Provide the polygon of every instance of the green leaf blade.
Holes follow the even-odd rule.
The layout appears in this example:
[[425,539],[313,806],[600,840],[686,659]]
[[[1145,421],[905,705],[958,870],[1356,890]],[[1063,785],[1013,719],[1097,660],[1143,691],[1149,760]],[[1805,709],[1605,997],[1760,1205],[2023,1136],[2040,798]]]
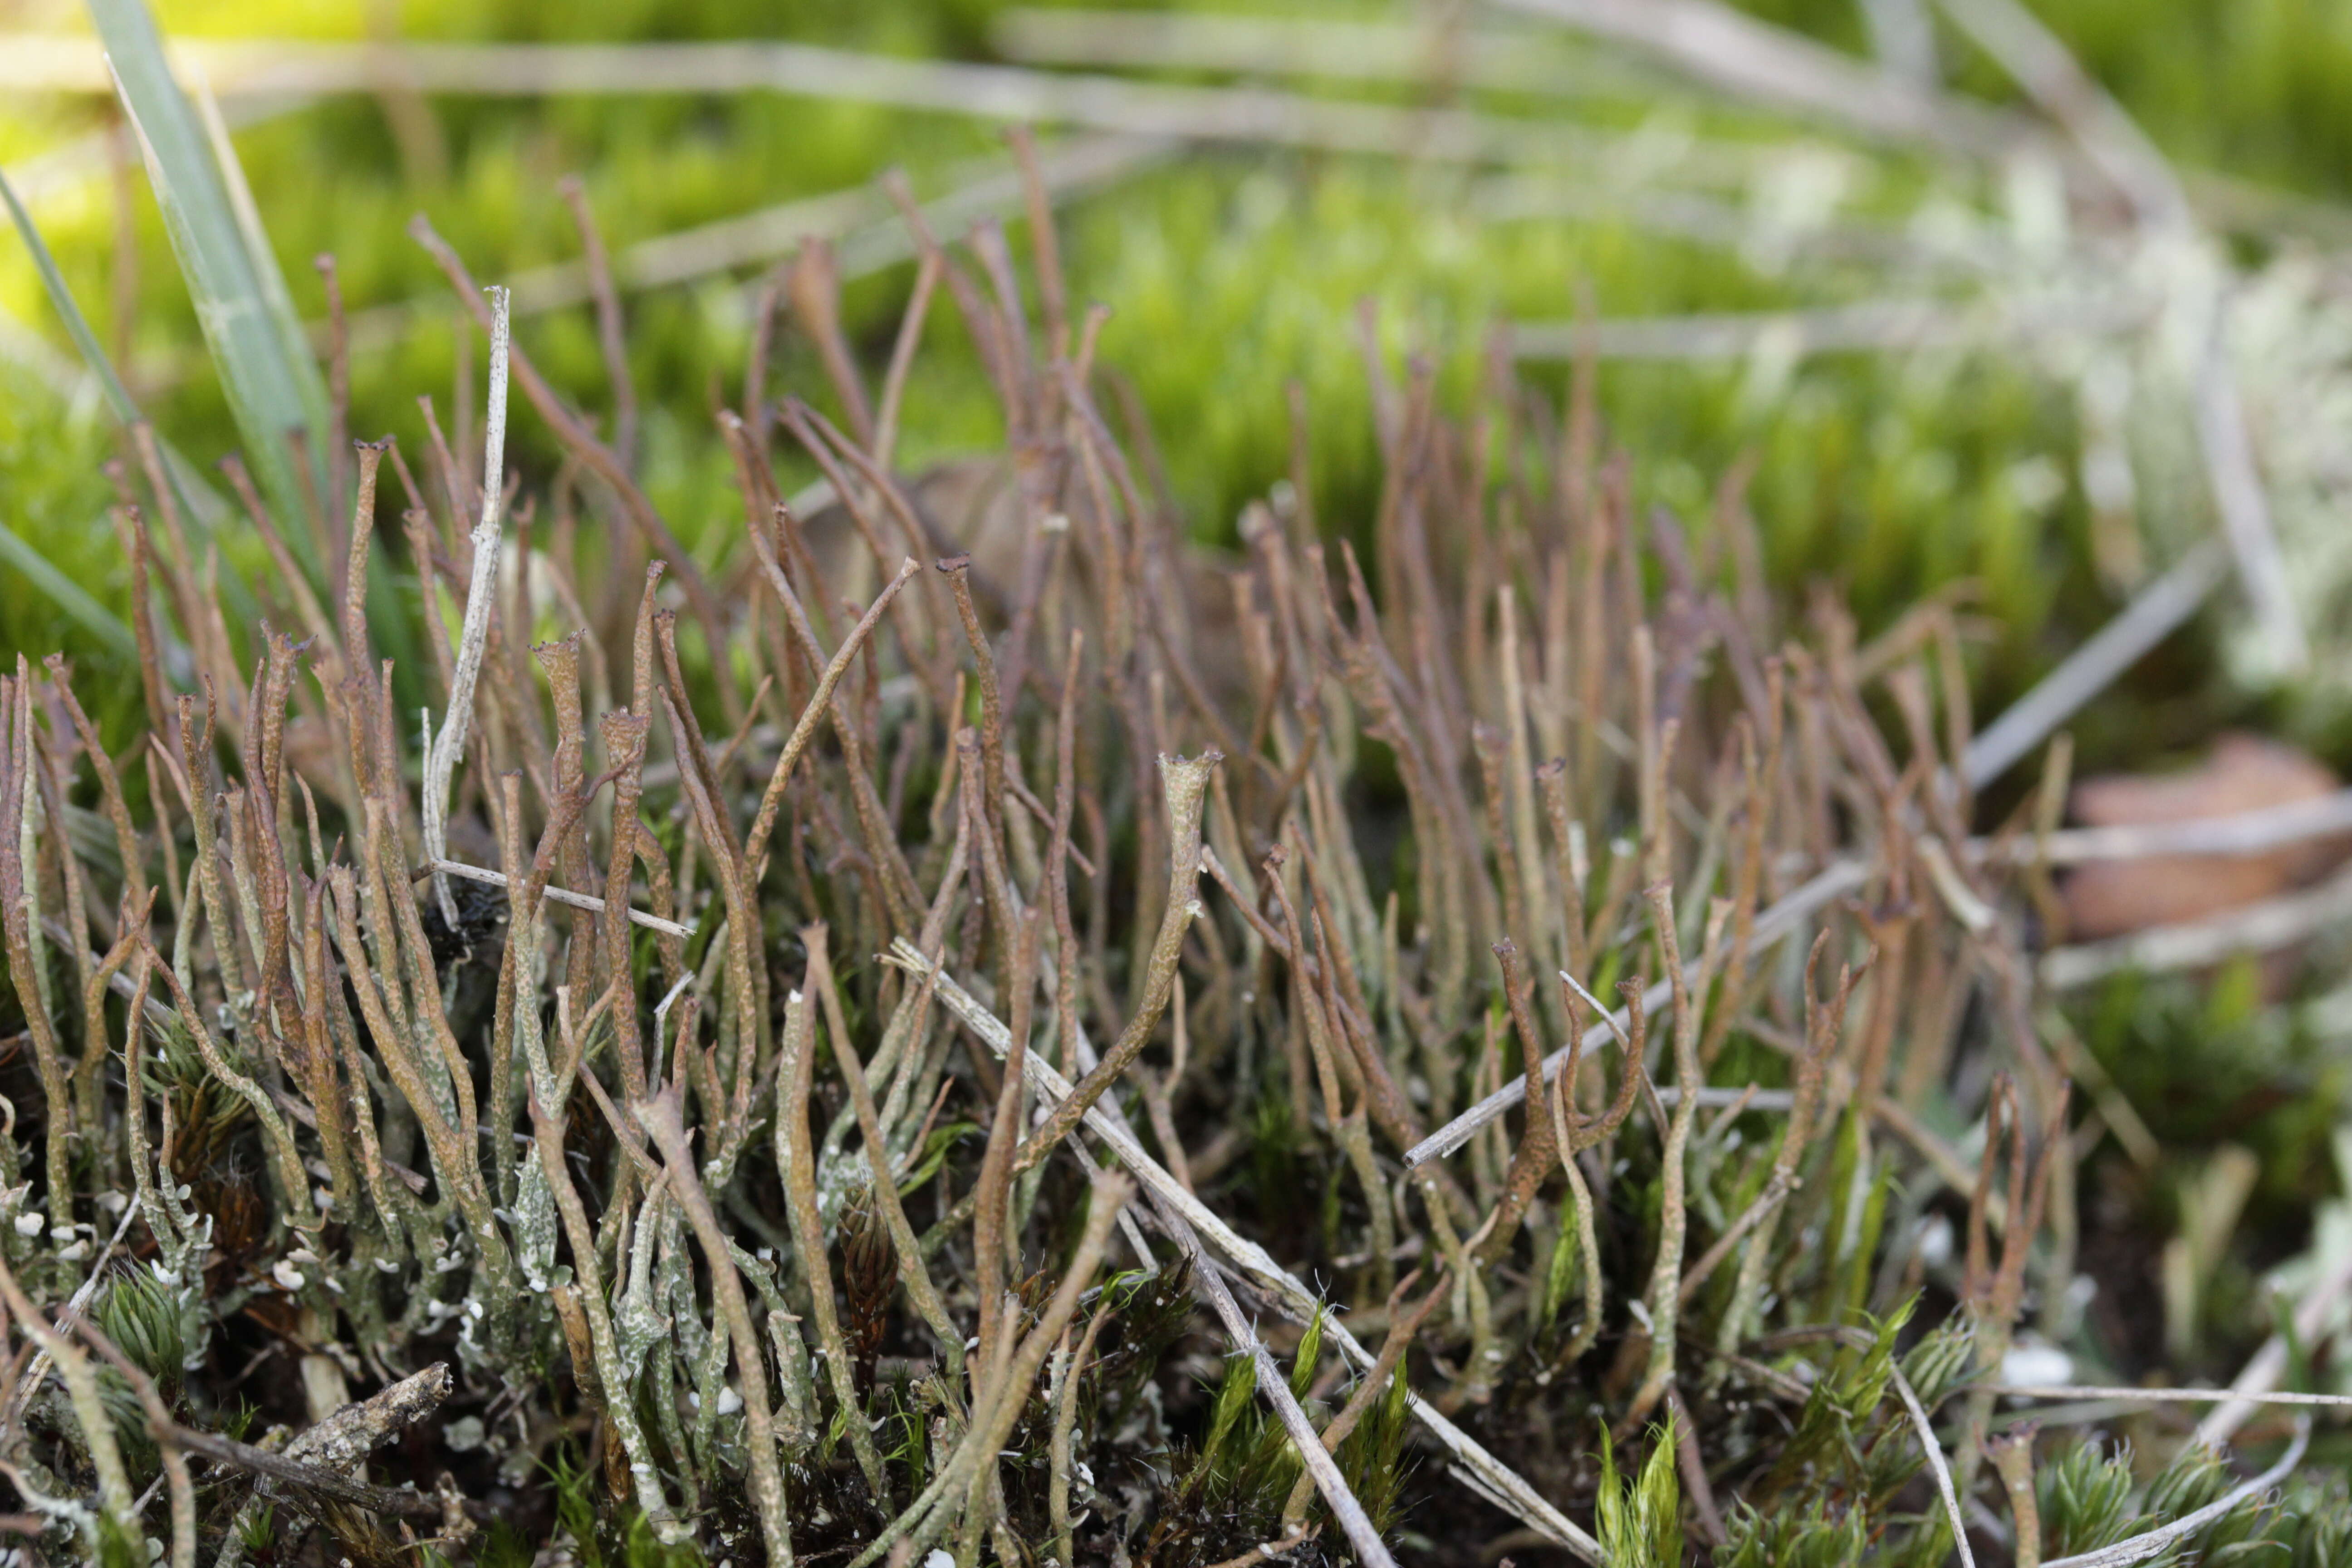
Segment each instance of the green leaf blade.
[[[121,103],[138,141],[173,250],[259,487],[306,570],[320,581],[322,563],[308,526],[310,495],[325,496],[326,399],[321,378],[306,353],[291,352],[275,300],[288,297],[273,257],[241,218],[210,136],[172,74],[152,17],[142,0],[91,0],[90,12],[103,43]],[[299,473],[289,435],[304,434],[313,472]]]

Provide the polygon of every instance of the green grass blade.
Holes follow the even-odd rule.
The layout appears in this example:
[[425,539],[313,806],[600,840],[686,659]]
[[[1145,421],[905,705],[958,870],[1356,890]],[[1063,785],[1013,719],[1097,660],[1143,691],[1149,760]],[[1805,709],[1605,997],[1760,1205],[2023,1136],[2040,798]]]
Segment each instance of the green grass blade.
[[0,200],[4,200],[15,226],[26,246],[49,300],[87,364],[98,379],[110,408],[125,426],[141,419],[140,411],[70,293],[55,259],[4,171],[0,171]]
[[[305,353],[289,353],[264,274],[277,271],[267,246],[251,244],[199,118],[172,76],[152,18],[141,0],[91,0],[90,12],[105,47],[121,105],[136,133],[165,225],[243,440],[247,461],[303,566],[316,577],[321,569],[307,520],[310,492],[324,496],[325,395],[317,369]],[[299,429],[307,437],[314,471],[307,483],[299,472],[287,433]],[[282,277],[276,278],[276,293],[286,293]]]
[[[208,85],[199,79],[194,99],[212,153],[221,173],[231,209],[255,272],[283,354],[296,371],[296,384],[306,405],[308,428],[314,437],[331,427],[331,409],[324,383],[318,373],[302,321],[273,250],[228,130]],[[313,452],[324,451],[314,440]]]
[[0,522],[0,561],[5,561],[55,603],[58,608],[99,639],[110,651],[135,661],[137,655],[136,640],[131,629],[20,535]]
[[[326,450],[332,421],[326,389],[311,354],[308,336],[268,240],[241,163],[213,94],[200,80],[195,101],[246,248],[252,259],[278,343],[289,363],[299,369],[297,380],[308,407],[306,425],[315,468],[312,480],[331,513],[348,513],[356,497],[348,488],[340,495],[329,493],[332,455]],[[382,651],[393,659],[407,697],[406,682],[417,652],[387,558],[380,550],[370,556],[366,609]],[[307,527],[288,530],[304,542],[310,536]]]
[[[110,409],[126,427],[144,417],[76,302],[48,247],[5,174],[0,174],[0,200],[5,200],[13,222],[30,254],[47,297],[87,365],[97,378]],[[170,442],[159,442],[168,474],[185,514],[194,521],[201,534],[208,536],[227,515],[225,502]]]

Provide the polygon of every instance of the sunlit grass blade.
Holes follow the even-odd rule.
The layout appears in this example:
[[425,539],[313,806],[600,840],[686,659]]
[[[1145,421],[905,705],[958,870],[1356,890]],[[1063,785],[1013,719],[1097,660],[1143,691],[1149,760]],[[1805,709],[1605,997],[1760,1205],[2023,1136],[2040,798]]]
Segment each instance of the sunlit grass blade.
[[111,652],[134,660],[137,656],[136,640],[129,627],[19,534],[0,522],[0,558],[19,572],[71,619],[91,634]]
[[[328,429],[331,416],[325,386],[317,371],[304,327],[268,236],[226,125],[207,83],[200,76],[194,85],[194,100],[234,216],[284,357],[295,372],[295,386],[305,402],[307,429],[314,435]],[[324,448],[313,443],[314,453]]]
[[[317,369],[305,353],[291,352],[273,298],[287,295],[273,258],[242,223],[199,117],[172,76],[152,19],[141,0],[92,0],[91,9],[127,118],[136,132],[160,209],[246,448],[246,457],[271,509],[289,522],[310,516],[310,495],[325,496],[326,395]],[[308,571],[317,576],[322,566],[308,528],[289,525],[284,531]],[[304,434],[313,473],[299,474],[288,434]]]
[[[326,495],[334,460],[325,447],[331,423],[326,391],[311,354],[309,339],[275,255],[218,105],[208,86],[199,79],[194,99],[238,228],[254,268],[278,342],[287,363],[297,369],[296,383],[307,403],[306,428],[311,438],[307,448],[320,464],[314,481]],[[416,653],[385,556],[375,554],[369,563],[367,606],[370,619],[383,628],[380,637],[404,687]],[[353,500],[349,490],[329,498],[330,512],[345,510]],[[295,529],[298,538],[308,539],[308,530]]]
[[[73,297],[47,243],[5,174],[0,174],[0,196],[31,257],[49,300],[89,370],[95,375],[111,412],[126,427],[144,417]],[[182,455],[166,441],[159,444],[179,502],[202,532],[208,534],[227,516],[225,503]]]
[[[0,196],[31,257],[50,302],[99,384],[110,411],[126,428],[145,417],[82,313],[37,225],[5,176],[0,174]],[[93,629],[111,647],[127,647],[128,628],[19,537],[10,534],[14,546],[5,552],[77,621]],[[228,517],[226,503],[173,443],[158,437],[158,447],[168,480],[200,543],[210,540]],[[229,607],[241,619],[249,621],[258,609],[246,583],[233,573],[225,574],[221,585]]]

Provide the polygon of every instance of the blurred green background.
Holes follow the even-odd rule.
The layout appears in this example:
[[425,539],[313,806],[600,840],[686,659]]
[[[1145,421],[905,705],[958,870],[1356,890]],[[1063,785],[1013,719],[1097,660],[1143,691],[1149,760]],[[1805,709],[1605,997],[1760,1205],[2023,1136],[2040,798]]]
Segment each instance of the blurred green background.
[[[1061,220],[1075,297],[1112,308],[1102,358],[1131,381],[1157,434],[1169,483],[1198,535],[1228,538],[1237,509],[1287,470],[1289,383],[1306,389],[1319,515],[1347,528],[1368,514],[1378,481],[1355,310],[1372,300],[1387,351],[1433,354],[1457,395],[1482,375],[1486,335],[1502,319],[1569,319],[1583,287],[1602,318],[1825,304],[1914,290],[1880,264],[1678,237],[1608,209],[1568,216],[1497,216],[1507,176],[1418,161],[1224,145],[1211,145],[1071,204]],[[613,248],[907,168],[928,196],[971,160],[1002,156],[997,127],[982,119],[761,93],[528,98],[341,96],[272,105],[229,100],[236,145],[300,311],[323,314],[313,255],[334,253],[351,309],[421,301],[392,340],[354,355],[352,428],[422,448],[421,392],[449,414],[457,335],[446,289],[404,226],[423,210],[486,281],[578,254],[557,179],[578,173]],[[2091,564],[2072,393],[1999,355],[1843,355],[1768,367],[1748,360],[1610,363],[1601,397],[1612,440],[1633,456],[1637,493],[1700,522],[1720,476],[1744,454],[1758,462],[1752,494],[1773,576],[1792,587],[1826,576],[1851,592],[1868,630],[1926,590],[1966,575],[1982,584],[1981,682],[1990,700],[2012,692],[2114,608]],[[2352,179],[2352,10],[2315,0],[2048,0],[2038,11],[2182,164],[2327,203]],[[93,93],[20,91],[0,105],[0,147],[89,317],[159,425],[202,467],[231,447],[233,432],[144,177],[125,158],[111,102]],[[87,668],[121,659],[23,572],[28,548],[118,612],[126,574],[102,520],[111,434],[101,409],[64,397],[71,359],[20,247],[0,243],[0,517],[21,542],[0,566],[0,655],[68,647]],[[567,8],[382,0],[353,7],[218,1],[158,6],[166,35],[183,38],[628,41],[768,37],[982,62],[1001,58],[1003,9],[982,0],[892,5],[615,3]],[[1714,165],[1711,146],[1796,150],[1831,172],[1838,216],[1915,221],[1924,199],[1961,200],[1995,229],[2007,220],[1998,178],[1926,165],[1710,100],[1663,71],[1560,33],[1559,91],[1457,95],[1489,111],[1698,145],[1672,177],[1762,221],[1784,175]],[[756,264],[626,299],[649,489],[683,537],[710,562],[733,545],[731,480],[706,416],[717,384],[738,395]],[[908,416],[909,462],[993,442],[997,416],[951,317],[940,310]],[[530,317],[522,338],[558,384],[593,414],[608,405],[586,307]],[[912,273],[898,265],[850,287],[851,331],[877,363],[886,353]],[[1867,6],[1844,0],[1779,0],[1758,14],[1861,53],[1872,47]],[[1486,10],[1286,5],[1282,15],[1424,26],[1531,26]],[[1937,38],[1948,84],[2000,100],[2005,79],[1955,36]],[[1281,79],[1277,86],[1405,104],[1429,100],[1429,83]],[[812,353],[789,331],[772,385],[829,403]],[[13,32],[87,32],[74,6],[27,4],[0,13]],[[526,417],[514,458],[545,476],[553,446]],[[2177,736],[2210,723],[2210,707],[2166,718]],[[1557,402],[1566,372],[1528,367]],[[1153,78],[1205,84],[1231,77],[1171,69]],[[2092,720],[2085,754],[2107,751]]]

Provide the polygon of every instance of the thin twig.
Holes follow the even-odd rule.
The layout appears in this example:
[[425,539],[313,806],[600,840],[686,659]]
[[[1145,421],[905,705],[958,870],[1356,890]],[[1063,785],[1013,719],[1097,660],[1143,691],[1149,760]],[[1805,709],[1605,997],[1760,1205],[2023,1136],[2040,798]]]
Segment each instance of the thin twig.
[[1969,1542],[1967,1522],[1955,1490],[1949,1468],[1924,1406],[1899,1366],[1890,1369],[1891,1378],[1911,1418],[1929,1466],[1935,1477],[1952,1530],[1956,1548],[1963,1568],[1975,1568],[1975,1560]]
[[2294,1436],[2284,1453],[2270,1468],[2239,1485],[2210,1504],[2145,1533],[2092,1552],[2045,1562],[2041,1568],[2125,1568],[2155,1556],[2175,1542],[2192,1536],[2287,1478],[2301,1462],[2308,1445],[2311,1425],[2307,1415],[2297,1418]]
[[2352,835],[2352,788],[2323,796],[2223,815],[2168,821],[2056,830],[2038,839],[2022,836],[2008,839],[1971,838],[1964,848],[1968,859],[1979,864],[2028,864],[2038,862],[2062,866],[2157,858],[2249,856],[2315,839]]
[[2060,39],[2018,0],[1941,0],[1941,8],[1964,33],[2015,79],[2041,110],[2057,123],[2106,180],[2130,201],[2142,226],[2178,230],[2187,226],[2187,205],[2175,174],[2159,150],[2107,91],[2080,66]]
[[2000,775],[2194,614],[2227,574],[2228,556],[2219,544],[2209,541],[2191,550],[2180,562],[2141,591],[2125,609],[1969,742],[1959,770],[1971,791],[1980,790]]
[[[509,882],[504,873],[442,858],[430,862],[430,870],[498,888],[507,888]],[[631,907],[626,912],[630,921],[646,929],[683,939],[694,936],[697,926],[667,920]],[[603,913],[607,906],[602,898],[552,886],[541,889],[541,896],[550,900],[591,912]]]
[[2094,299],[2073,293],[2053,292],[2009,297],[1994,294],[1972,300],[1892,299],[1809,310],[1749,312],[1715,312],[1592,321],[1516,322],[1510,329],[1510,352],[1522,361],[1573,361],[1585,354],[1610,360],[1723,360],[1766,353],[1793,358],[1836,353],[1966,349],[2033,341],[2056,331],[2086,335],[2117,334],[2143,324],[2149,307],[2125,295],[2104,293]]
[[2227,300],[2217,288],[2211,291],[2209,342],[2195,378],[2192,398],[2194,424],[2210,486],[2239,574],[2262,627],[2270,658],[2280,674],[2301,674],[2311,665],[2311,647],[2273,520],[2271,503],[2254,454],[2249,418],[2229,354]]
[[1259,1543],[1239,1554],[1215,1564],[1211,1568],[1251,1568],[1254,1564],[1278,1560],[1315,1539],[1319,1533],[1319,1527],[1313,1527],[1277,1541]]
[[2053,950],[2042,956],[2039,967],[2042,982],[2053,989],[2068,990],[2126,970],[2161,972],[2210,966],[2239,953],[2271,951],[2296,942],[2352,917],[2352,872],[2345,872],[2318,886],[2200,920],[2152,928],[2106,940]]
[[1167,1228],[1194,1258],[1193,1278],[1233,1341],[1254,1359],[1258,1394],[1271,1403],[1302,1461],[1361,1562],[1372,1568],[1395,1568],[1395,1561],[1291,1391],[1282,1370],[1241,1310],[1213,1263],[1206,1257],[1197,1236],[1180,1221]]
[[[839,190],[805,196],[649,237],[620,249],[612,261],[613,285],[624,294],[674,287],[774,259],[813,237],[835,240],[845,283],[908,259],[916,252],[904,226],[868,182]],[[1098,132],[1068,137],[1041,156],[1041,176],[1051,196],[1062,202],[1102,188],[1175,157],[1184,144],[1171,138]],[[982,217],[1010,214],[1020,201],[1019,174],[999,157],[952,163],[937,176],[947,188],[921,206],[928,222],[944,232],[958,232]],[[596,300],[594,278],[584,263],[568,260],[520,270],[509,277],[513,314],[520,318],[575,307]],[[437,308],[437,301],[421,297],[381,304],[352,314],[348,325],[350,347],[356,352],[381,350],[404,342],[416,316]]]
[[[1015,7],[996,16],[991,39],[1003,58],[1027,64],[1161,70],[1205,70],[1377,81],[1426,82],[1435,65],[1427,26],[1400,23],[1338,21],[1245,14]],[[1653,80],[1631,79],[1612,61],[1603,61],[1589,50],[1546,47],[1521,30],[1496,28],[1465,33],[1450,67],[1460,86],[1570,99],[1655,89]]]
[[[1547,119],[1536,120],[1338,100],[1247,88],[1190,87],[1097,75],[875,54],[759,39],[654,44],[347,45],[249,39],[222,63],[224,86],[241,94],[376,93],[387,65],[402,70],[419,90],[439,94],[519,97],[668,92],[704,95],[767,91],[1017,122],[1058,123],[1144,134],[1428,158],[1443,162],[1581,162],[1622,152],[1632,138]],[[1692,159],[1737,172],[1756,161],[1751,145],[1726,139],[1693,141]],[[109,91],[110,83],[58,70],[55,83]]]
[[[490,359],[484,464],[479,515],[471,534],[472,553],[465,612],[448,711],[434,736],[425,762],[422,790],[423,830],[426,855],[434,863],[447,859],[446,829],[453,774],[470,728],[474,693],[494,613],[501,543],[499,509],[502,497],[509,363],[509,292],[504,287],[490,286]],[[445,873],[434,871],[434,893],[447,929],[457,930],[458,915]]]
[[[392,1517],[439,1521],[446,1517],[443,1500],[414,1491],[394,1490],[356,1480],[322,1465],[287,1458],[214,1434],[174,1426],[163,1439],[191,1453],[295,1486],[318,1496]],[[461,1504],[467,1517],[482,1523],[495,1522],[502,1516],[488,1505],[467,1498]]]
[[2012,154],[2037,141],[2031,123],[1963,100],[1921,90],[1917,83],[1877,68],[1790,30],[1776,27],[1714,0],[1502,0],[1508,8],[1587,31],[1654,56],[1713,86],[1785,109],[1802,110],[1878,136],[1996,159]]
[[2333,1408],[2352,1407],[2352,1395],[2273,1392],[2251,1392],[2234,1388],[2143,1387],[2118,1385],[2028,1384],[1976,1384],[1977,1389],[2000,1396],[2043,1400],[2109,1400],[2151,1404],[2202,1404],[2223,1405],[2242,1401],[2251,1405],[2286,1405]]

